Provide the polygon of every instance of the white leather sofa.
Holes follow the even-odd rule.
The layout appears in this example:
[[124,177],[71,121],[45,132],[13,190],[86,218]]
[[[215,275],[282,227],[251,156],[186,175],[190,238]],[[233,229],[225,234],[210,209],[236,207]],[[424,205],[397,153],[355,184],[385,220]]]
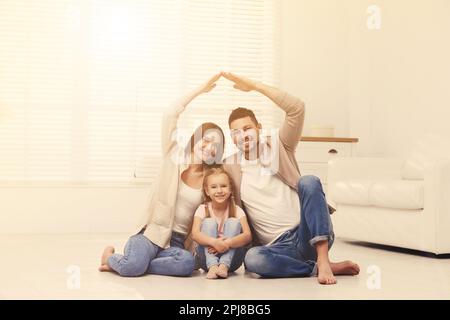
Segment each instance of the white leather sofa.
[[430,139],[435,143],[433,148],[430,148],[429,138],[419,142],[410,158],[406,160],[381,158],[340,158],[329,161],[328,182],[328,197],[338,210],[332,216],[336,235],[340,237],[362,241],[419,250],[439,254],[450,254],[450,158],[446,144],[436,144],[436,139]]

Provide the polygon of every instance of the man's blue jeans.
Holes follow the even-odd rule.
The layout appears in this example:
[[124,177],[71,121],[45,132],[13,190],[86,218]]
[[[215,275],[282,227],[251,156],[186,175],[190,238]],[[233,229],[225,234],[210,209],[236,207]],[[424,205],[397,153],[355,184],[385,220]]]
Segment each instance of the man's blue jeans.
[[315,245],[318,241],[328,240],[328,247],[331,248],[334,240],[334,234],[331,220],[327,204],[320,180],[314,176],[302,176],[299,181],[298,186],[298,192],[301,208],[301,218],[299,226],[282,234],[274,243],[266,246],[259,246],[251,248],[247,253],[245,257],[245,265],[247,270],[263,277],[271,278],[282,277],[300,277],[315,276],[317,272],[316,262],[317,256]]
[[[241,266],[244,260],[245,252],[245,247],[231,249],[224,253],[215,255],[207,252],[209,248],[199,245],[196,251],[196,262],[198,266],[207,271],[211,266],[215,265],[224,264],[228,267],[230,272],[233,272]],[[229,218],[225,221],[224,228],[224,237],[231,238],[240,234],[242,228],[240,222],[237,218]],[[202,221],[201,232],[213,238],[217,238],[218,234],[218,225],[214,218],[206,218]]]
[[173,232],[172,235],[169,248],[163,249],[153,243],[141,233],[135,235],[130,238],[126,244],[124,251],[124,255],[118,254],[111,255],[108,260],[108,265],[121,276],[128,277],[136,277],[147,273],[154,274],[172,276],[190,276],[194,269],[194,257],[190,252],[184,249],[184,243],[185,237],[181,234]]

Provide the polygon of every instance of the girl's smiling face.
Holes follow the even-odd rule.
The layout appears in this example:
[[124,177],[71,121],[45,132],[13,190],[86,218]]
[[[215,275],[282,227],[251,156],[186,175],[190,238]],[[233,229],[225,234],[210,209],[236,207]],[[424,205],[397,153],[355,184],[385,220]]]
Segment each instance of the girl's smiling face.
[[231,194],[231,187],[229,179],[227,175],[223,173],[218,174],[214,174],[208,177],[207,185],[205,191],[206,194],[210,197],[213,202],[219,203],[223,203],[228,200]]

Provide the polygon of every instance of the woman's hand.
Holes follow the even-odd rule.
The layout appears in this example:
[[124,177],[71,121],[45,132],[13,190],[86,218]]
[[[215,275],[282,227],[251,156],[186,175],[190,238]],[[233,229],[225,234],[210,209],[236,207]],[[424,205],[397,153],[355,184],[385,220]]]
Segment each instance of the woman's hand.
[[207,82],[200,86],[199,91],[199,93],[207,93],[209,92],[216,87],[216,83],[218,79],[219,80],[222,75],[222,71],[221,73],[216,74],[207,81]]
[[233,82],[234,82],[234,88],[242,91],[247,92],[254,90],[257,90],[261,83],[235,74],[228,72],[222,72],[222,75],[227,79]]

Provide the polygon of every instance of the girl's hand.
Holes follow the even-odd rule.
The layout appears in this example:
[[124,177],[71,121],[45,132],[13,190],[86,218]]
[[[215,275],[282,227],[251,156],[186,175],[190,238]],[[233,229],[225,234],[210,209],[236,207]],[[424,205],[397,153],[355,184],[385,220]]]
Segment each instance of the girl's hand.
[[208,247],[208,253],[216,255],[218,252],[212,247]]
[[224,238],[218,238],[220,239],[215,239],[213,243],[212,242],[212,246],[217,252],[218,253],[222,253],[226,252],[230,249],[228,245],[225,243]]
[[[218,239],[223,241],[228,247],[228,248],[227,252],[230,249],[229,240],[227,237],[219,237]],[[212,247],[208,247],[208,253],[216,255],[216,254],[221,253],[216,250],[216,249]]]
[[199,92],[201,93],[205,93],[209,92],[216,87],[216,83],[218,79],[219,80],[222,75],[222,71],[221,73],[216,74],[212,77],[205,83],[201,86],[200,85]]
[[223,72],[222,75],[227,79],[233,82],[234,82],[234,88],[242,91],[247,92],[258,89],[257,88],[260,83],[250,79],[228,72]]

